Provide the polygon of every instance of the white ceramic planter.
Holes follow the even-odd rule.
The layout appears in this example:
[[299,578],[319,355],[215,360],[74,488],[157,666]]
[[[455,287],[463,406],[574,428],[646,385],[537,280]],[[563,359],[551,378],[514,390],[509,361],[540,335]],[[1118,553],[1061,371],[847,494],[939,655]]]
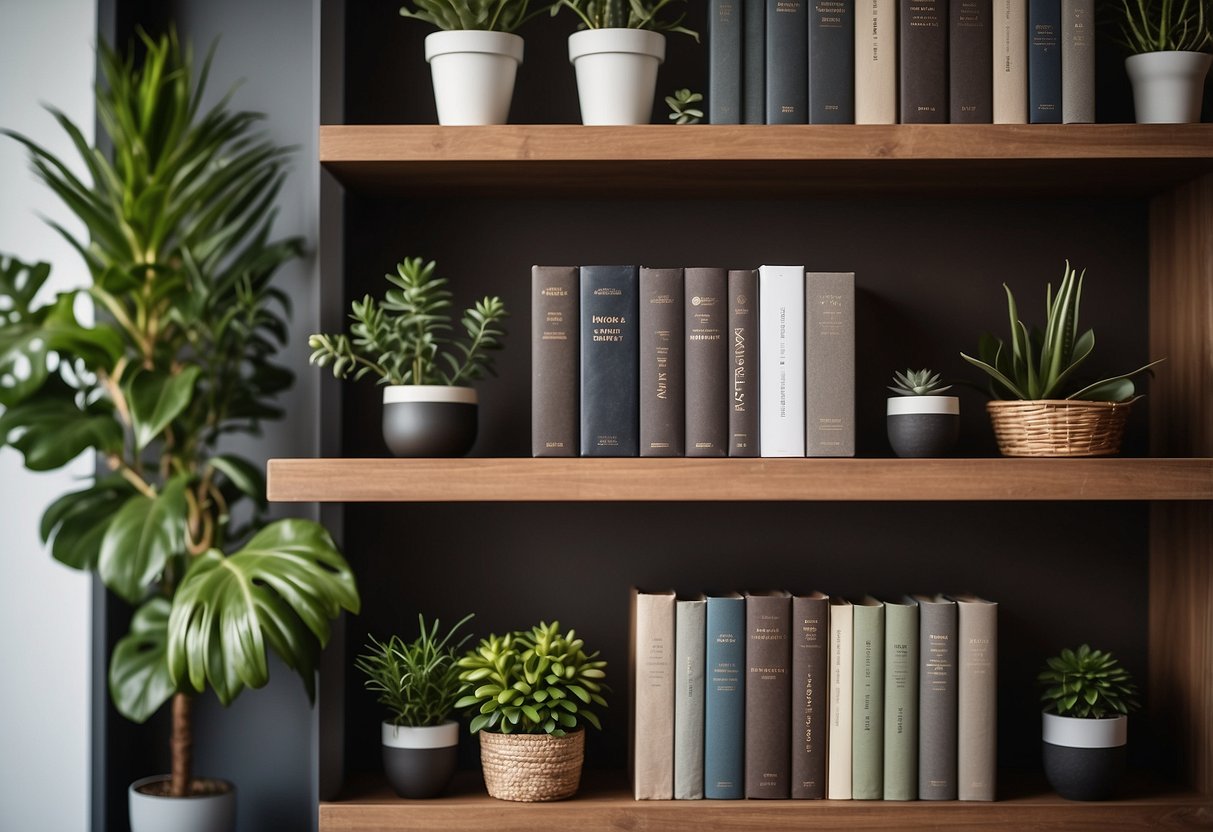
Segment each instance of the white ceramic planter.
[[236,790],[233,784],[227,782],[228,790],[223,793],[185,797],[170,797],[145,794],[138,790],[143,786],[170,779],[168,775],[158,775],[138,780],[131,784],[128,791],[130,825],[132,832],[231,832],[235,829],[236,811]]
[[1213,60],[1213,55],[1199,52],[1166,51],[1137,54],[1126,58],[1126,70],[1132,83],[1136,121],[1140,123],[1191,123],[1200,121],[1204,82]]
[[444,125],[481,125],[504,124],[508,118],[517,69],[523,58],[523,39],[516,34],[499,32],[466,30],[436,31],[425,38],[425,60],[430,64],[439,124]]
[[658,67],[665,58],[665,36],[656,32],[634,29],[586,29],[569,36],[569,56],[575,70],[583,125],[615,125],[648,124],[651,120]]

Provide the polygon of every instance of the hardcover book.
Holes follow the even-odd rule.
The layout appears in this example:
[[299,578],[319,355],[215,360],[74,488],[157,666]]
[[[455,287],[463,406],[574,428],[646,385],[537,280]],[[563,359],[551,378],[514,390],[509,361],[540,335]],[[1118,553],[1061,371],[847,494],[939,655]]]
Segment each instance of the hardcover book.
[[884,655],[885,613],[883,603],[869,596],[853,605],[854,651],[852,706],[852,799],[883,800],[884,686]]
[[828,733],[826,720],[829,670],[829,597],[818,591],[812,594],[792,597],[792,728],[791,797],[798,799],[821,799],[825,797],[825,755]]
[[957,604],[958,632],[958,736],[957,791],[959,800],[990,801],[995,800],[997,744],[997,604],[972,595],[960,595],[953,598]]
[[536,266],[532,270],[532,456],[537,457],[572,457],[578,454],[579,417],[578,412],[579,386],[579,271],[577,267]]
[[957,796],[957,608],[955,602],[941,596],[916,596],[920,614],[919,657],[919,772],[918,798],[922,800],[955,800]]
[[728,407],[729,455],[736,457],[757,457],[760,450],[758,408],[759,398],[758,369],[759,365],[758,318],[758,276],[754,270],[730,270],[728,278],[729,320],[729,392]]
[[742,0],[709,0],[708,15],[709,74],[708,83],[708,119],[711,124],[741,124],[742,34]]
[[686,392],[685,405],[686,455],[694,457],[715,457],[728,455],[729,339],[727,335],[729,311],[727,270],[721,268],[686,268],[685,273]]
[[829,726],[826,781],[828,799],[852,799],[852,703],[853,681],[853,606],[843,598],[831,597],[829,612],[830,641],[829,648],[829,699],[828,722]]
[[950,0],[949,51],[949,102],[951,123],[993,123],[993,44],[991,0]]
[[993,0],[993,121],[1000,124],[1026,124],[1028,119],[1027,28],[1027,0]]
[[807,455],[817,457],[840,457],[855,456],[854,395],[855,353],[855,289],[853,272],[837,273],[809,272],[806,276],[806,301],[804,338],[805,398],[805,439]]
[[759,270],[759,350],[761,358],[759,365],[759,431],[760,455],[764,457],[803,457],[805,453],[805,430],[804,303],[805,278],[803,266],[762,266]]
[[808,121],[815,124],[855,124],[855,0],[815,0],[808,5],[808,56],[809,60]]
[[742,103],[745,124],[764,124],[766,120],[766,0],[742,0],[743,36],[742,59],[743,72]]
[[771,124],[807,124],[808,80],[807,43],[807,0],[766,0],[766,123]]
[[900,111],[902,123],[947,123],[949,114],[948,97],[947,47],[948,43],[948,0],[900,0]]
[[884,765],[884,800],[915,800],[918,796],[918,692],[919,607],[916,601],[909,597],[885,602],[885,658]]
[[683,269],[658,269],[642,267],[639,274],[640,299],[639,316],[640,338],[640,447],[640,456],[649,457],[683,456],[684,450],[684,380]]
[[855,123],[860,124],[896,124],[898,119],[897,0],[857,0],[855,32]]
[[632,592],[633,670],[633,775],[635,800],[673,798],[674,727],[675,717],[675,595],[673,591],[645,592],[634,588]]
[[704,703],[706,616],[706,603],[703,595],[676,602],[676,638],[674,736],[674,799],[702,799],[704,795]]
[[1029,84],[1029,123],[1061,123],[1062,109],[1061,99],[1062,83],[1061,38],[1061,0],[1029,0],[1028,12],[1029,32],[1028,72]]
[[581,456],[637,456],[639,448],[639,368],[637,267],[631,266],[581,266]]
[[746,675],[745,635],[746,613],[745,600],[738,592],[719,595],[709,595],[706,600],[706,678],[704,750],[704,795],[710,799],[740,799],[745,796],[744,785],[745,687]]
[[784,799],[790,797],[791,717],[790,650],[791,597],[786,591],[746,593],[746,620],[745,765],[746,797]]
[[1095,123],[1095,33],[1094,0],[1062,0],[1062,123]]

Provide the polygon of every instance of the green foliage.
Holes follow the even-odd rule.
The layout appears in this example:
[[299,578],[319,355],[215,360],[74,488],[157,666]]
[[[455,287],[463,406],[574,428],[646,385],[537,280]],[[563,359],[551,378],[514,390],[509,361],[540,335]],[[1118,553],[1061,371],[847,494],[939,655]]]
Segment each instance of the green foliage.
[[1163,51],[1204,51],[1213,45],[1213,4],[1206,0],[1120,0],[1121,21],[1120,42],[1134,54]]
[[900,396],[920,396],[937,395],[951,389],[951,385],[942,385],[939,374],[925,368],[916,372],[908,368],[904,373],[895,371],[894,376],[894,386],[889,386],[888,389]]
[[504,733],[545,733],[560,737],[586,723],[600,729],[600,721],[589,705],[607,707],[602,692],[609,690],[604,684],[606,662],[597,659],[598,652],[585,654],[583,641],[571,630],[562,634],[558,622],[541,623],[530,630],[490,636],[458,661],[464,694],[455,704],[455,708],[468,708],[475,714],[469,727],[472,733],[488,728]]
[[407,5],[400,8],[401,16],[417,19],[431,24],[442,30],[475,30],[513,32],[530,19],[548,10],[550,4],[541,4],[530,10],[531,0],[412,0],[415,10]]
[[500,297],[485,297],[463,313],[461,321],[467,340],[453,340],[444,335],[451,330],[451,293],[445,289],[447,279],[433,277],[436,262],[423,263],[422,258],[406,258],[397,265],[397,273],[384,276],[392,286],[379,303],[369,295],[352,303],[350,336],[318,334],[310,336],[311,362],[322,367],[331,365],[335,378],[359,380],[368,374],[377,375],[381,384],[463,385],[495,373],[491,352],[501,348],[505,331],[501,323],[508,314]]
[[703,101],[703,95],[699,93],[693,93],[688,89],[684,88],[676,91],[673,96],[666,96],[665,101],[671,110],[668,118],[679,125],[690,124],[699,124],[704,115],[702,109],[692,106]]
[[1134,398],[1135,388],[1132,377],[1148,370],[1163,359],[1159,359],[1129,373],[1108,378],[1089,384],[1067,395],[1065,391],[1074,387],[1073,372],[1090,356],[1095,344],[1094,331],[1089,329],[1078,336],[1078,316],[1085,270],[1080,273],[1072,270],[1067,260],[1062,281],[1055,296],[1049,283],[1046,293],[1046,325],[1043,333],[1034,327],[1030,330],[1018,317],[1016,302],[1010,289],[1003,283],[1007,298],[1011,332],[1010,348],[993,335],[983,334],[979,342],[978,359],[961,353],[962,358],[987,373],[992,379],[990,393],[996,399],[1042,400],[1062,398],[1091,401],[1123,402]]
[[622,28],[645,29],[661,32],[675,32],[688,35],[699,41],[698,33],[681,25],[685,17],[685,12],[672,19],[662,14],[672,2],[681,2],[681,0],[556,0],[550,8],[553,16],[566,7],[580,19],[580,28],[591,29]]
[[355,667],[366,676],[365,687],[378,694],[377,701],[388,710],[390,723],[397,726],[419,727],[440,725],[449,718],[462,685],[458,665],[458,652],[470,636],[465,634],[458,642],[453,641],[457,630],[474,616],[469,614],[459,621],[442,638],[438,636],[440,622],[436,619],[428,629],[423,616],[418,615],[419,634],[414,641],[407,643],[394,634],[384,643],[371,636],[366,653],[356,658]]
[[1111,654],[1091,649],[1086,643],[1076,650],[1063,649],[1059,656],[1047,659],[1047,666],[1038,676],[1038,682],[1046,688],[1040,699],[1046,703],[1044,711],[1070,717],[1087,718],[1103,718],[1126,714],[1138,708],[1137,689],[1129,674]]

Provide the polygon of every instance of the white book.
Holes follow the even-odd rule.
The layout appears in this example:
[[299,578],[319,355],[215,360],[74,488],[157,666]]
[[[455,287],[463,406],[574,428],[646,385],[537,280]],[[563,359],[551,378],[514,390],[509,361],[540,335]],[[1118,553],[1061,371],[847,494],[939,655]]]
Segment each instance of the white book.
[[804,266],[764,266],[759,268],[759,423],[760,454],[764,457],[803,457],[805,453],[805,402],[804,323],[805,275]]
[[702,799],[704,795],[704,721],[705,713],[704,680],[706,637],[706,600],[702,594],[694,599],[676,601],[676,648],[673,795],[675,799]]
[[673,591],[651,593],[632,589],[632,648],[634,731],[632,740],[634,769],[634,795],[637,800],[651,799],[668,800],[673,798],[674,726],[675,706],[675,595]]
[[1028,119],[1027,14],[1027,0],[993,0],[992,30],[993,40],[993,121],[997,124],[1026,124]]
[[897,98],[897,0],[857,0],[855,16],[855,124],[896,124],[898,119]]
[[852,740],[853,650],[853,606],[843,598],[831,596],[830,601],[829,624],[829,717],[828,724],[827,799],[852,799]]

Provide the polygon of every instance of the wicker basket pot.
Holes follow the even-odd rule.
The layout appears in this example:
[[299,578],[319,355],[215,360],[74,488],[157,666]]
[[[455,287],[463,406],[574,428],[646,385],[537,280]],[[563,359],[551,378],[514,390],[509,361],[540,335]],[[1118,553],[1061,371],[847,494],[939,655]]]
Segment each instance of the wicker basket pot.
[[479,732],[483,775],[488,793],[494,798],[522,802],[555,801],[573,796],[578,790],[584,754],[584,730],[580,729],[561,737],[544,734],[503,734],[483,730]]
[[1125,402],[1104,402],[1069,400],[1023,400],[1019,401],[991,401],[987,405],[1000,451],[1004,456],[1023,457],[1080,457],[1112,455],[1119,453],[1132,400]]

